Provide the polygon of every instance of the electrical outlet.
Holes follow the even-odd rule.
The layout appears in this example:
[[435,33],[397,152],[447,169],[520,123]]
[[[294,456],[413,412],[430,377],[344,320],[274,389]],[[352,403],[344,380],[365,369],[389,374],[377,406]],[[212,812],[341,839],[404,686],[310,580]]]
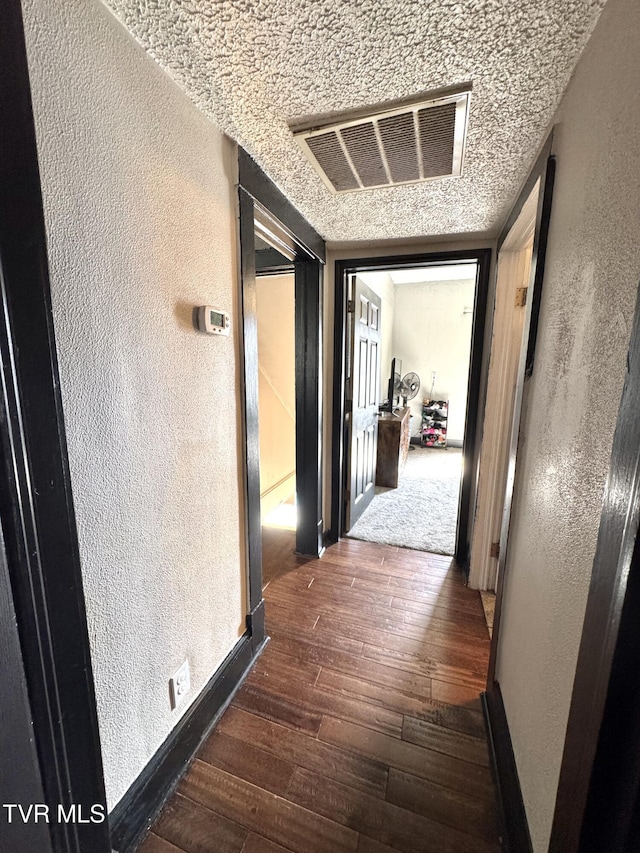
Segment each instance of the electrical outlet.
[[171,709],[175,709],[183,700],[190,689],[190,678],[189,661],[187,659],[169,680],[170,691]]

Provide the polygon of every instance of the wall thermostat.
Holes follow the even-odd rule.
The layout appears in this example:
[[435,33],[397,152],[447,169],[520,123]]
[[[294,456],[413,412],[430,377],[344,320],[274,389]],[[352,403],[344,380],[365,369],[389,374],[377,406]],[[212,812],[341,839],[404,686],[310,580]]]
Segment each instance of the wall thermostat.
[[230,333],[230,321],[229,314],[211,306],[202,306],[198,308],[197,319],[198,329],[203,332],[210,334],[215,334],[228,336]]

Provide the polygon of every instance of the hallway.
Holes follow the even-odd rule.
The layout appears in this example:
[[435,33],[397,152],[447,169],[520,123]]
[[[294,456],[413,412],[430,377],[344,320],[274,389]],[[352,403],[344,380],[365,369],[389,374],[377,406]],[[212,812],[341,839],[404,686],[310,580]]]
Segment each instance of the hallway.
[[479,594],[466,588],[449,558],[351,540],[332,546],[320,561],[293,556],[293,531],[271,531],[265,558],[267,629],[270,642],[141,847],[142,853],[304,853],[422,851],[448,853],[487,853],[499,850],[495,800],[478,694],[483,691],[490,644]]

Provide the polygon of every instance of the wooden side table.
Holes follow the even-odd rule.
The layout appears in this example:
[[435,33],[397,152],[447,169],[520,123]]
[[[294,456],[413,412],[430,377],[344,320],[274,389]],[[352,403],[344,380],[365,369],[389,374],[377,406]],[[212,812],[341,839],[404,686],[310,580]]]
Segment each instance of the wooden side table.
[[377,464],[376,473],[376,485],[391,488],[397,488],[400,473],[405,464],[409,449],[410,437],[410,411],[408,407],[398,410],[394,414],[386,412],[379,417],[378,424]]

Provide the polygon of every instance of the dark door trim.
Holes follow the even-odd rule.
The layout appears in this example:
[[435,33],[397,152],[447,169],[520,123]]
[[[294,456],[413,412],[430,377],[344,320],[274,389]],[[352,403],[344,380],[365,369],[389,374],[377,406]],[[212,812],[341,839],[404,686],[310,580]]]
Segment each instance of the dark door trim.
[[322,462],[322,270],[319,262],[303,260],[295,263],[296,413],[296,501],[298,521],[296,540],[296,549],[299,553],[318,557],[323,551]]
[[463,453],[465,472],[461,488],[455,558],[459,565],[467,571],[472,530],[471,509],[474,504],[477,485],[477,469],[481,432],[478,428],[483,416],[487,365],[483,368],[483,350],[485,325],[487,318],[487,298],[492,249],[481,249],[426,253],[375,258],[357,258],[337,261],[335,271],[334,341],[334,384],[333,389],[331,526],[326,538],[328,542],[335,542],[344,533],[346,477],[345,383],[347,305],[346,275],[358,272],[392,269],[407,269],[433,264],[443,264],[464,261],[476,261],[478,265],[476,282],[465,431]]
[[[44,802],[41,777],[38,759],[33,738],[33,720],[28,698],[23,661],[3,543],[0,543],[0,664],[0,676],[2,687],[3,716],[0,731],[0,766],[4,769],[0,776],[0,804],[17,803],[23,804]],[[31,853],[36,850],[42,853],[52,853],[51,841],[48,826],[42,822],[25,824],[20,821],[8,822],[4,808],[0,818],[0,849],[20,853]],[[9,772],[5,772],[4,768],[11,768]]]
[[239,146],[238,153],[239,175],[239,184],[283,225],[296,242],[306,253],[310,257],[325,263],[326,259],[326,253],[325,242],[315,230],[267,176],[244,149]]
[[[243,380],[243,430],[247,523],[250,612],[263,626],[262,573],[258,409],[258,361],[255,282],[256,268],[254,210],[256,202],[267,211],[289,235],[297,246],[293,267],[295,276],[296,404],[296,491],[298,518],[296,546],[299,553],[318,556],[321,551],[322,512],[321,453],[322,421],[321,379],[322,361],[322,270],[325,254],[324,241],[241,147],[239,153],[239,210],[241,269],[241,307],[244,344],[241,348],[241,368]],[[264,270],[276,271],[271,263]]]
[[[106,806],[93,679],[52,317],[45,227],[20,0],[7,0],[0,13],[0,59],[3,83],[0,89],[0,111],[6,119],[0,138],[0,248],[2,316],[0,323],[0,350],[2,362],[1,417],[0,519],[37,753],[37,765],[25,754],[23,768],[14,763],[11,773],[41,775],[44,800],[56,814],[58,805],[80,804],[88,815],[91,805]],[[52,849],[58,853],[106,853],[111,850],[107,820],[100,824],[48,823]],[[17,714],[23,698],[16,690],[2,695]]]
[[[637,849],[638,837],[640,765],[640,687],[637,676],[638,656],[640,652],[640,541],[638,534],[640,511],[640,294],[639,290],[627,362],[627,372],[615,429],[609,472],[605,487],[601,518],[568,722],[549,853],[623,852]],[[636,844],[628,842],[633,831]]]

